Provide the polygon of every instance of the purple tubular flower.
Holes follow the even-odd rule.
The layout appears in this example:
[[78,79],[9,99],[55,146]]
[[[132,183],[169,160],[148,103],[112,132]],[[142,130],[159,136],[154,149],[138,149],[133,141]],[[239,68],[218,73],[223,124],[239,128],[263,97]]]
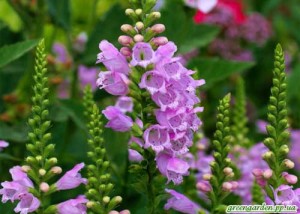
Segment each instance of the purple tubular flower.
[[140,162],[144,159],[142,155],[138,152],[136,150],[130,149],[128,151],[128,157],[131,162],[138,162],[138,163]]
[[101,72],[99,73],[99,77],[97,81],[97,85],[100,89],[104,89],[109,93],[113,95],[119,96],[123,96],[127,94],[129,90],[128,86],[129,82],[127,76],[121,73],[109,71],[105,71],[107,72]]
[[118,108],[124,113],[128,112],[132,112],[133,110],[133,102],[131,97],[121,96],[123,97],[119,97],[115,105]]
[[108,70],[128,75],[130,70],[127,62],[125,57],[119,52],[117,48],[112,45],[112,44],[105,40],[104,40],[100,42],[99,47],[99,48],[102,52],[97,55],[97,62],[95,63],[103,63]]
[[293,187],[291,186],[286,185],[282,185],[278,187],[274,192],[275,203],[278,205],[295,205],[299,207],[300,205],[300,189],[293,190]]
[[[163,60],[171,60],[171,59],[177,50],[177,49],[176,45],[172,42],[168,42],[167,44],[161,46],[156,50],[155,55],[155,63],[158,63],[162,61]],[[174,58],[177,59],[179,58]]]
[[103,110],[102,112],[109,121],[106,125],[105,127],[110,128],[111,128],[116,131],[120,132],[124,132],[129,131],[132,126],[133,126],[133,122],[131,118],[123,113],[120,109],[114,106],[110,106]]
[[152,94],[159,92],[165,93],[166,91],[165,83],[165,79],[158,71],[152,70],[154,71],[149,71],[142,75],[141,82],[140,81],[139,87],[143,89],[146,89]]
[[166,189],[166,192],[170,194],[172,197],[168,199],[167,204],[165,204],[164,208],[167,210],[171,209],[171,208],[182,213],[191,214],[197,214],[201,207],[182,194],[179,193],[174,190],[168,189]]
[[85,196],[80,195],[75,199],[71,199],[61,203],[57,205],[58,213],[61,214],[85,214],[87,213],[87,209],[85,204],[89,201],[85,198]]
[[1,140],[0,141],[0,151],[4,150],[2,149],[8,147],[9,145],[9,143],[5,141]]
[[88,84],[90,84],[92,88],[93,92],[97,87],[95,80],[96,78],[97,80],[98,70],[97,68],[89,68],[83,65],[79,65],[78,69],[78,73],[80,85],[82,89]]
[[64,63],[62,64],[68,63],[69,59],[69,57],[66,47],[61,43],[55,43],[52,48],[52,52],[56,55],[56,60],[60,63]]
[[65,190],[72,189],[77,187],[81,184],[87,184],[87,179],[81,177],[81,175],[79,172],[83,167],[84,169],[84,163],[81,163],[76,165],[75,164],[74,168],[66,172],[64,176],[63,176],[57,181],[55,185],[58,190]]
[[1,189],[0,190],[0,195],[2,195],[2,203],[6,203],[8,200],[12,202],[13,202],[16,200],[18,200],[18,196],[22,193],[27,192],[27,188],[19,183],[19,182],[14,181],[10,182],[6,181],[4,182],[1,183],[1,184],[3,188]]
[[149,43],[139,42],[137,43],[136,43],[132,50],[133,51],[131,65],[133,66],[137,66],[137,65],[141,66],[145,68],[150,64],[154,62],[155,53]]
[[24,194],[20,194],[18,197],[20,201],[17,205],[15,209],[13,210],[17,213],[20,212],[20,214],[24,214],[31,213],[38,209],[40,205],[40,201],[30,193],[22,193]]
[[168,182],[173,181],[174,184],[176,185],[180,184],[183,180],[183,175],[188,175],[189,173],[188,171],[190,166],[189,165],[188,163],[183,160],[176,157],[173,157],[166,153],[162,152],[158,154],[156,158],[157,166],[159,170],[162,174],[168,178]]
[[145,130],[144,135],[145,144],[144,147],[147,148],[151,147],[155,152],[159,152],[163,150],[165,145],[171,142],[170,141],[168,130],[167,128],[159,125],[152,125],[147,129]]

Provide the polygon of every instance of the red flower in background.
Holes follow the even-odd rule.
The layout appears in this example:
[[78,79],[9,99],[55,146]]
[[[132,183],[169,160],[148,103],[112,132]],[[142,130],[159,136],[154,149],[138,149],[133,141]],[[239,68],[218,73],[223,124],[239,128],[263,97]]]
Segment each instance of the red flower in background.
[[231,14],[233,20],[236,24],[240,24],[244,22],[246,20],[246,16],[243,10],[243,5],[241,1],[239,0],[219,0],[217,5],[215,9],[210,13],[206,14],[198,10],[194,18],[195,23],[200,23],[205,22],[205,21],[215,10],[226,11],[226,12]]

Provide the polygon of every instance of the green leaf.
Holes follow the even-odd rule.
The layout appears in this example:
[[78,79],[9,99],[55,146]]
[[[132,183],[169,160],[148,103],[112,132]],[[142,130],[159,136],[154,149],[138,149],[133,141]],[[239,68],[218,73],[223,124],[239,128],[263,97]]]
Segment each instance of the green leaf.
[[99,53],[99,49],[98,45],[101,40],[107,40],[115,45],[118,45],[117,40],[118,38],[122,33],[120,29],[121,25],[125,23],[130,23],[129,18],[125,15],[124,10],[119,6],[115,6],[109,10],[105,15],[96,25],[93,32],[92,32],[86,47],[86,53],[85,51],[83,62],[87,64],[95,64],[97,53]]
[[10,127],[3,123],[0,123],[0,139],[21,143],[23,143],[27,141],[27,139],[28,127],[24,125],[22,126],[14,126]]
[[208,88],[212,86],[217,82],[225,79],[232,75],[232,74],[241,72],[246,70],[252,67],[254,64],[253,62],[249,62],[229,61],[216,58],[209,58],[205,59],[201,58],[203,59],[198,59],[192,60],[189,64],[190,68],[198,70],[198,73],[200,78],[205,80],[206,81],[205,88]]
[[16,158],[8,154],[2,152],[1,154],[0,152],[0,160],[10,160],[17,161],[21,161],[21,159]]
[[70,23],[71,23],[70,19],[71,15],[70,4],[69,0],[47,0],[47,2],[49,13],[54,23],[55,24],[61,27],[66,30],[70,30]]
[[78,127],[83,130],[86,130],[86,127],[84,115],[83,116],[84,109],[83,105],[73,100],[62,100],[58,102],[57,105],[52,108],[50,114],[50,118],[56,121],[61,122],[62,122],[68,119],[66,118],[71,118],[71,119],[77,126]]
[[0,68],[17,59],[32,49],[38,44],[38,40],[28,40],[30,41],[25,41],[10,45],[5,46],[0,49]]

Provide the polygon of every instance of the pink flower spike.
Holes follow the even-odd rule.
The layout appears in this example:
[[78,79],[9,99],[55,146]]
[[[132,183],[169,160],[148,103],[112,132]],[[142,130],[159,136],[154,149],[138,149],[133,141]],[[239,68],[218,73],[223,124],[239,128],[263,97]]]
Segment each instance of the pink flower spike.
[[85,204],[89,201],[85,198],[85,196],[80,195],[75,199],[71,199],[61,203],[57,205],[57,207],[59,214],[86,214],[87,209]]
[[40,201],[30,193],[24,193],[20,195],[19,196],[20,202],[19,202],[14,210],[16,213],[20,212],[20,214],[24,214],[31,213],[38,209],[40,205]]
[[9,145],[9,143],[5,141],[1,140],[0,141],[0,151],[4,150],[2,149],[8,147]]
[[77,187],[81,184],[87,184],[87,179],[81,177],[81,175],[79,172],[83,167],[84,169],[84,163],[81,163],[76,165],[75,164],[74,168],[66,172],[65,175],[60,178],[56,183],[56,188],[59,190],[65,190],[72,189]]

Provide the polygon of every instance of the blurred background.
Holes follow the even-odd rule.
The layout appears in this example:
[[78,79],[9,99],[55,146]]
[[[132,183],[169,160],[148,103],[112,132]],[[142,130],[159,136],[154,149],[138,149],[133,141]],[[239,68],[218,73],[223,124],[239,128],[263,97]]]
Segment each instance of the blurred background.
[[[96,87],[97,76],[102,67],[95,64],[99,42],[105,39],[119,47],[117,40],[121,33],[120,26],[131,22],[124,12],[129,6],[128,0],[0,0],[0,139],[8,141],[11,145],[0,154],[0,182],[9,178],[8,169],[14,165],[22,163],[27,137],[27,120],[30,110],[30,99],[32,91],[32,78],[34,59],[34,48],[40,38],[45,38],[51,91],[51,98],[52,142],[56,144],[58,158],[64,169],[69,169],[77,162],[88,162],[86,155],[87,150],[86,137],[87,133],[83,114],[82,89],[87,84],[91,84],[94,91],[94,97],[101,109],[114,102],[114,98]],[[276,43],[281,43],[285,52],[288,81],[288,95],[289,121],[293,130],[300,129],[300,55],[299,51],[300,41],[300,4],[299,0],[257,0],[221,0],[213,10],[206,14],[188,5],[182,0],[159,0],[156,8],[163,14],[159,22],[166,25],[165,35],[178,46],[177,55],[182,57],[182,62],[192,69],[197,70],[198,77],[206,80],[206,84],[201,91],[202,105],[206,108],[201,117],[204,122],[203,129],[206,136],[211,137],[215,127],[215,114],[218,100],[229,92],[234,93],[239,77],[244,78],[247,98],[247,112],[250,131],[249,138],[254,142],[262,141],[263,136],[257,133],[256,122],[260,119],[265,120],[270,89],[272,82],[273,54]],[[134,213],[142,213],[144,200],[136,191],[130,189],[130,185],[121,178],[128,176],[127,153],[127,140],[129,136],[125,134],[113,133],[110,129],[105,129],[104,135],[109,157],[113,166],[113,175],[117,185],[116,192],[125,194],[124,208],[129,208]],[[12,204],[0,204],[0,213],[11,213]],[[67,196],[64,192],[52,200],[60,201]],[[68,192],[68,197],[77,195],[82,189]],[[136,203],[125,203],[129,201],[136,201]],[[300,163],[299,157],[296,165]]]

